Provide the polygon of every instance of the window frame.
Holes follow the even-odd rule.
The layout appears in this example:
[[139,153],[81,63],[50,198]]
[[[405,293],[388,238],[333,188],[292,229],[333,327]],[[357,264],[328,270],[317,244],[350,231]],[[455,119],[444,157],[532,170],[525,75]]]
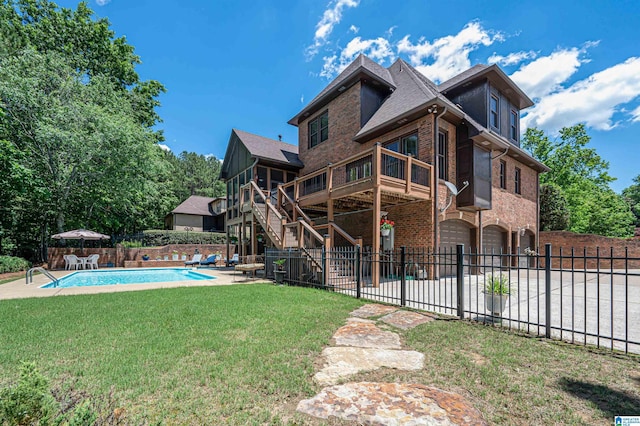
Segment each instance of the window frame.
[[[328,110],[326,110],[308,122],[308,150],[328,140],[329,134],[329,129]],[[315,130],[311,129],[315,126]]]
[[513,108],[510,112],[510,136],[511,140],[518,142],[518,114]]
[[499,179],[499,187],[502,189],[507,189],[506,178],[506,163],[504,160],[500,160]]
[[439,129],[438,134],[438,153],[436,158],[438,169],[438,178],[447,181],[449,174],[448,149],[448,132]]
[[[489,124],[490,128],[493,128],[500,131],[500,99],[498,95],[492,93],[490,94],[489,111]],[[493,103],[494,99],[496,107],[495,112],[493,109]],[[494,117],[495,119],[495,125],[494,122]]]
[[517,194],[521,194],[521,183],[522,178],[521,169],[517,167],[515,167],[514,176],[514,181],[515,185],[514,192]]

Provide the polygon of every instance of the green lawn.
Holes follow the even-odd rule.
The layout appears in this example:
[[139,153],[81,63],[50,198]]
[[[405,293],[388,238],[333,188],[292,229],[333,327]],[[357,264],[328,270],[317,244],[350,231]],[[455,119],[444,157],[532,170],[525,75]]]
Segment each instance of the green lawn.
[[[0,385],[16,381],[20,360],[33,361],[57,388],[69,387],[103,402],[107,395],[113,394],[112,408],[124,408],[127,424],[149,423],[176,424],[307,424],[313,421],[295,413],[295,404],[320,390],[310,379],[318,367],[318,355],[351,311],[364,302],[333,293],[303,288],[260,285],[180,288],[137,292],[0,301]],[[426,368],[419,372],[380,371],[360,375],[353,380],[412,382],[430,385],[462,394],[493,424],[612,424],[614,414],[640,414],[640,358],[620,356],[513,334],[488,326],[441,319],[401,333],[406,347],[426,353]]]
[[168,424],[212,424],[212,420],[233,424],[276,424],[283,420],[293,420],[297,401],[314,394],[315,388],[311,380],[317,356],[350,312],[362,303],[352,298],[316,290],[268,285],[240,285],[232,286],[183,288],[149,291],[2,301],[0,307],[0,382],[15,381],[21,360],[34,361],[43,373],[55,383],[78,379],[75,387],[95,396],[107,395],[113,386],[116,407],[124,407],[131,422],[164,420]]

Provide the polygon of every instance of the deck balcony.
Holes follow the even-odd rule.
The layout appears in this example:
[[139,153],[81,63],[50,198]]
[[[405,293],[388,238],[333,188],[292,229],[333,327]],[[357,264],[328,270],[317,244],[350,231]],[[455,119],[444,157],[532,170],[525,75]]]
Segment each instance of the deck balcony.
[[364,208],[371,208],[374,203],[374,193],[379,192],[380,208],[418,200],[430,200],[432,196],[432,187],[434,179],[432,166],[415,158],[386,149],[377,143],[373,148],[309,174],[299,177],[295,181],[282,185],[284,192],[291,198],[297,201],[300,207],[311,210],[326,211],[330,205],[335,212]]

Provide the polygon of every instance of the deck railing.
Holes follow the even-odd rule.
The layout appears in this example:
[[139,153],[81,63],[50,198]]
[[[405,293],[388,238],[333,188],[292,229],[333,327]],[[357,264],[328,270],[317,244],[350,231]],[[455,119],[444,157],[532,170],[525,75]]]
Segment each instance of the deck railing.
[[373,147],[363,152],[299,178],[292,182],[282,185],[282,189],[293,199],[299,200],[312,196],[322,194],[329,198],[331,194],[340,191],[348,194],[348,187],[353,186],[360,190],[369,183],[372,187],[376,185],[407,194],[413,194],[430,195],[433,181],[433,167],[429,164],[408,156],[386,149],[379,145]]

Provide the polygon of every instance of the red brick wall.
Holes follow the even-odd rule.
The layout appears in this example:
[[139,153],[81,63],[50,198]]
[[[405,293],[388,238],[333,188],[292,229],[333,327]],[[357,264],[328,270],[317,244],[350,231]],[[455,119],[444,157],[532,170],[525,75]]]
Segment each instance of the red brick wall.
[[[640,268],[640,239],[635,238],[625,239],[607,237],[590,234],[578,234],[566,231],[544,231],[539,233],[539,250],[541,255],[545,255],[545,244],[550,243],[552,247],[552,256],[559,256],[562,248],[562,256],[571,256],[571,249],[574,248],[574,257],[596,257],[598,253],[598,246],[600,259],[599,264],[601,269],[611,268],[611,262],[612,252],[614,258],[623,258],[628,255],[629,260],[626,266],[630,268]],[[587,268],[594,269],[598,266],[598,259],[587,259]],[[625,263],[623,259],[614,260],[613,267],[617,269],[625,268]],[[584,268],[584,260],[574,259],[574,267],[578,269]],[[554,268],[560,267],[560,259],[553,259],[552,264]],[[570,267],[570,260],[563,260],[563,266]]]
[[[100,255],[98,262],[101,266],[106,265],[109,263],[117,267],[123,267],[125,261],[131,261],[142,260],[142,256],[146,254],[152,259],[156,259],[157,255],[163,258],[166,254],[171,260],[173,250],[178,251],[178,255],[181,256],[184,251],[190,260],[197,248],[202,255],[212,254],[219,252],[226,256],[226,245],[220,244],[186,244],[182,245],[169,245],[158,247],[130,248],[125,248],[120,245],[116,248],[86,248],[82,250],[78,248],[48,248],[48,269],[64,269],[65,264],[63,255],[74,254],[80,257],[85,257],[95,253]],[[234,252],[234,247],[231,245],[231,256]]]
[[[358,153],[363,149],[362,145],[351,140],[360,129],[360,83],[357,83],[328,104],[328,106],[299,124],[298,133],[299,157],[305,167],[300,171],[300,176],[310,173],[326,166],[329,162],[334,163]],[[329,126],[328,139],[312,148],[308,149],[308,122],[324,112],[328,109]]]

